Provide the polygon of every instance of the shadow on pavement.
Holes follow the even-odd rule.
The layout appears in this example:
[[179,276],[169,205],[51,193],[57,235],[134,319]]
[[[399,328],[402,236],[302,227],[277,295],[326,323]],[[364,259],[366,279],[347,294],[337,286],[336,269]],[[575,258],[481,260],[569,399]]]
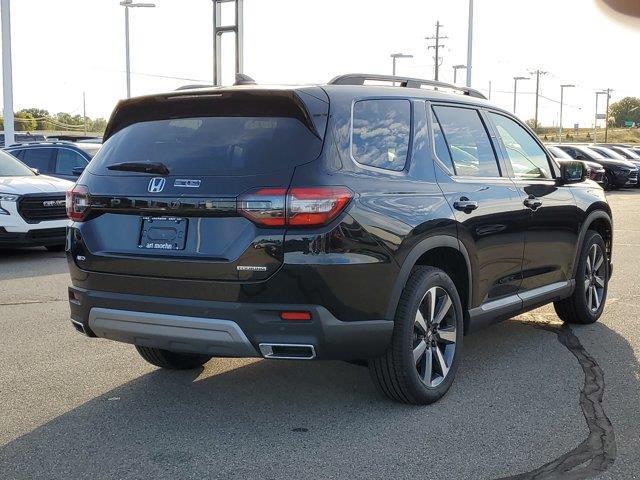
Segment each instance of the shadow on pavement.
[[[60,416],[0,448],[0,478],[407,478],[429,472],[429,478],[492,478],[530,471],[570,450],[585,439],[587,430],[578,402],[584,379],[582,368],[554,335],[513,319],[466,338],[465,360],[453,388],[443,400],[427,408],[396,404],[380,397],[370,382],[367,369],[339,362],[296,362],[258,361],[248,364],[234,360],[214,359],[204,370],[188,372],[153,371],[108,392]],[[637,383],[638,364],[628,341],[600,323],[595,325],[599,336],[615,351],[630,380]],[[101,372],[96,372],[95,382],[99,382]]]
[[7,279],[30,278],[36,276],[42,276],[59,274],[68,272],[68,269],[64,252],[50,252],[43,248],[18,249],[0,249],[0,279]]

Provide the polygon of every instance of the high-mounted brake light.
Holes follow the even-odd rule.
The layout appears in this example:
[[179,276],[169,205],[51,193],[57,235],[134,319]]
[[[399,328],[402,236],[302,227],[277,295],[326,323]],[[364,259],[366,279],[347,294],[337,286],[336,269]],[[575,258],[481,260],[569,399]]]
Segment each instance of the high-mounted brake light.
[[66,192],[66,210],[68,218],[77,222],[82,222],[87,214],[90,202],[88,188],[81,185],[75,185],[74,187]]
[[340,214],[353,196],[353,192],[345,187],[327,186],[329,187],[293,187],[288,190],[284,188],[260,188],[247,192],[239,197],[237,206],[238,212],[256,224],[267,227],[282,227],[286,226],[301,227],[316,227],[330,222]]

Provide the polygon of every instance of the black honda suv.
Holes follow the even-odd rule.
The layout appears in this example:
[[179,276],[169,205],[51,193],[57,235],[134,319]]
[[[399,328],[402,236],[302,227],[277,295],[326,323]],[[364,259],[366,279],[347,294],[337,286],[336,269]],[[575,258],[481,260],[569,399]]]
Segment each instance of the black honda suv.
[[326,85],[266,88],[253,85],[185,90],[124,100],[117,105],[106,128],[104,145],[68,195],[68,259],[73,286],[68,291],[74,328],[87,335],[134,344],[143,359],[162,368],[197,368],[214,357],[262,357],[268,359],[337,359],[367,363],[378,390],[395,400],[417,404],[434,402],[448,390],[459,365],[464,333],[551,302],[563,322],[592,323],[603,313],[611,269],[612,216],[602,188],[586,178],[583,163],[569,161],[558,167],[533,133],[517,118],[485,101],[478,91],[416,79],[354,74],[335,78]]

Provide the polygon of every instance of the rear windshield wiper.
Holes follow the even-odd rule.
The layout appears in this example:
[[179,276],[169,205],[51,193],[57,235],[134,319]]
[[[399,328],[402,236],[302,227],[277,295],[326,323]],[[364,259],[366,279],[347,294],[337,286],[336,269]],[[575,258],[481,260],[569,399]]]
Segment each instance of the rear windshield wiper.
[[117,163],[107,166],[107,170],[122,171],[126,171],[146,173],[162,175],[169,175],[170,171],[165,164],[158,162],[124,162],[120,163]]

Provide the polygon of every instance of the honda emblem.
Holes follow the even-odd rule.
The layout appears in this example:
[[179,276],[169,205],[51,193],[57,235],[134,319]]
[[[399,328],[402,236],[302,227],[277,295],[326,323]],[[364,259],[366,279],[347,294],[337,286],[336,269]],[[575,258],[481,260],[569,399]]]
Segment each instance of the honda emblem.
[[165,184],[165,179],[160,177],[155,177],[150,180],[148,187],[148,191],[151,193],[159,193],[163,191]]

